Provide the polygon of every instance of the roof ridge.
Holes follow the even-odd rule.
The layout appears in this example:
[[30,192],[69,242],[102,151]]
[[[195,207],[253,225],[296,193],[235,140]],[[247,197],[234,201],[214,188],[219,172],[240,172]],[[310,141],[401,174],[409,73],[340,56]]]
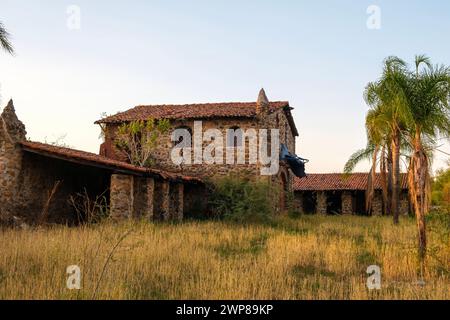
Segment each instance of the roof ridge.
[[[220,102],[211,102],[189,103],[172,103],[166,104],[168,103],[158,104],[139,104],[134,107],[141,107],[162,106],[175,107],[180,106],[187,106],[208,105],[241,105],[243,104],[250,105],[254,104],[256,106],[257,102],[253,101],[231,101],[229,102],[224,101]],[[269,104],[274,104],[285,103],[289,104],[289,100],[278,100],[276,101],[270,101]]]

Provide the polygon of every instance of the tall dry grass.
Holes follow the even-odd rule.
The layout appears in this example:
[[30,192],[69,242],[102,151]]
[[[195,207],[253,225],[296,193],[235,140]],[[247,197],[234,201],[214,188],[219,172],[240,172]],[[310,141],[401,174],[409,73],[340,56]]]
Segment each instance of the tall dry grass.
[[[425,284],[420,286],[416,250],[416,228],[413,220],[402,219],[400,226],[393,226],[390,218],[334,217],[304,216],[297,219],[281,218],[271,225],[242,226],[218,222],[188,222],[176,225],[127,222],[116,224],[107,222],[100,224],[75,228],[61,226],[27,230],[3,230],[0,234],[0,299],[275,299],[450,299],[450,250],[437,229],[429,234],[432,252],[424,278]],[[380,265],[382,272],[382,290],[369,291],[366,287],[366,268],[372,264]],[[66,285],[66,268],[70,265],[79,265],[82,272],[81,290],[67,290]]]

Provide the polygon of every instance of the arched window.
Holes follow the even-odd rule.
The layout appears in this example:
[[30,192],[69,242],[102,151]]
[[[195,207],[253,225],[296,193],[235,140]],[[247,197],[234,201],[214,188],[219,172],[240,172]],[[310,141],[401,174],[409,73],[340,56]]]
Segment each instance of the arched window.
[[226,140],[227,147],[242,147],[242,143],[243,143],[242,139],[243,137],[243,133],[241,129],[239,127],[235,126],[230,128],[227,131],[227,142]]

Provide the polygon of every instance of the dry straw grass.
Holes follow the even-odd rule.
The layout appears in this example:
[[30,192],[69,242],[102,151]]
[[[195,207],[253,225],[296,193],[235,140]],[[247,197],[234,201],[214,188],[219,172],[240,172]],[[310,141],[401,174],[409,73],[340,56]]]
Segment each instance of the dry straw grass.
[[[304,216],[295,220],[283,218],[270,226],[255,225],[242,226],[217,222],[188,222],[176,225],[127,222],[116,224],[107,222],[78,228],[58,227],[24,230],[3,230],[0,234],[0,299],[152,299],[449,299],[450,278],[449,273],[450,253],[448,242],[443,244],[437,233],[430,233],[430,246],[433,250],[424,279],[425,286],[419,285],[416,251],[416,228],[413,220],[403,219],[400,226],[393,226],[389,218],[332,217]],[[371,263],[382,267],[382,290],[369,291],[366,287],[366,269]],[[67,290],[66,285],[66,266],[80,265],[82,273],[82,290]],[[119,243],[114,252],[111,250]]]

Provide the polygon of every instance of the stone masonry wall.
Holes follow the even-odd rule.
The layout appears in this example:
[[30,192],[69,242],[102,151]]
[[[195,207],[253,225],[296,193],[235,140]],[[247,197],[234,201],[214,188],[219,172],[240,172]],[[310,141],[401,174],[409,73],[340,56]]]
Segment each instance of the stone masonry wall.
[[0,116],[0,218],[11,215],[14,210],[14,203],[18,193],[18,181],[21,169],[22,159],[22,154],[18,142],[25,140],[26,133],[24,124],[17,118],[12,100],[10,100]]
[[134,186],[133,176],[120,174],[114,174],[111,176],[110,199],[110,215],[114,218],[122,219],[131,217],[133,212],[133,195],[133,184]]
[[[175,165],[171,159],[171,154],[174,144],[171,140],[171,134],[173,129],[180,128],[189,128],[194,135],[194,120],[176,120],[171,122],[172,128],[168,133],[160,137],[157,148],[154,151],[152,156],[155,167],[164,170],[181,173],[188,175],[198,176],[205,179],[212,177],[223,176],[234,174],[247,179],[261,178],[260,167],[261,169],[261,163],[253,164],[249,164],[248,145],[248,139],[246,143],[245,164],[226,164],[226,151],[224,151],[223,158],[223,164],[207,164],[203,163],[199,164],[187,164]],[[203,133],[209,129],[218,129],[222,134],[224,147],[226,147],[227,130],[233,128],[237,127],[245,131],[249,129],[254,129],[258,132],[259,129],[280,129],[280,143],[286,144],[291,152],[295,152],[295,139],[285,113],[282,109],[270,114],[263,114],[254,119],[211,119],[202,121],[202,129]],[[106,126],[105,141],[101,148],[103,155],[121,160],[126,160],[126,156],[118,151],[114,146],[115,133],[118,127],[116,124]],[[275,175],[268,178],[276,184],[280,184],[281,173],[286,170],[287,183],[290,191],[292,185],[294,176],[291,171],[282,169],[282,164],[280,163],[280,171]],[[204,141],[202,147],[203,149],[211,143],[211,141]],[[192,163],[194,160],[194,150],[192,150]]]

